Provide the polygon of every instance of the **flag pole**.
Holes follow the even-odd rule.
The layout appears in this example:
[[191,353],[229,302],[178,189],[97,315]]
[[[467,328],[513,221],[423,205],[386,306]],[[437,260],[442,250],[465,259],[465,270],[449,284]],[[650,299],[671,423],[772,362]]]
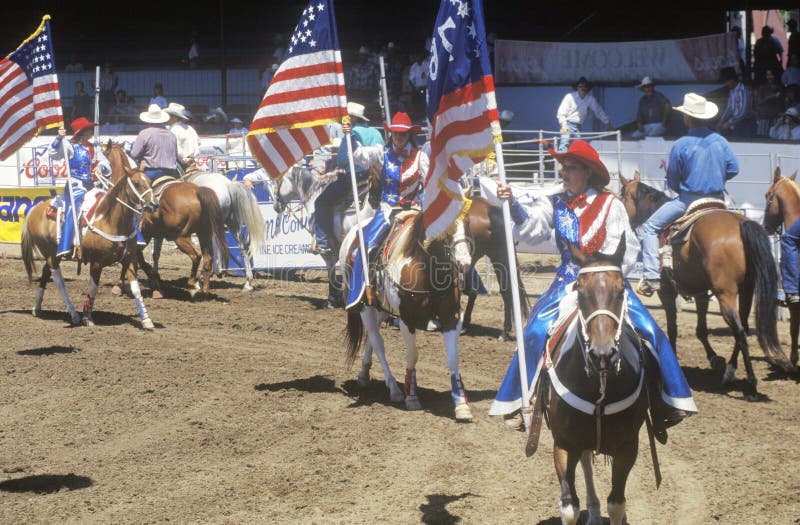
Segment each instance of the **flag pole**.
[[[502,206],[509,266],[509,274],[512,284],[511,288],[517,353],[522,393],[522,416],[526,431],[530,430],[532,411],[530,404],[529,384],[525,354],[520,296],[519,289],[519,275],[517,265],[516,253],[512,230],[512,221],[510,213],[510,205],[508,200],[502,200]],[[503,156],[502,143],[498,141],[495,145],[495,153],[499,179],[501,183],[506,184],[506,176]]]
[[99,145],[99,136],[100,114],[100,65],[96,66],[95,87],[95,93],[94,118],[94,122],[98,124],[95,128],[94,132],[95,140],[95,146]]
[[391,121],[391,114],[389,104],[388,92],[386,82],[385,68],[384,57],[379,54],[380,82],[381,96],[382,104],[384,111],[384,116],[385,122],[390,123]]
[[[355,211],[356,211],[356,226],[364,278],[366,298],[366,305],[372,305],[372,294],[370,284],[368,257],[363,231],[360,220],[361,214],[361,207],[359,201],[358,186],[355,169],[351,136],[352,136],[352,130],[345,134],[347,144],[350,173]],[[349,116],[344,118],[349,119]]]

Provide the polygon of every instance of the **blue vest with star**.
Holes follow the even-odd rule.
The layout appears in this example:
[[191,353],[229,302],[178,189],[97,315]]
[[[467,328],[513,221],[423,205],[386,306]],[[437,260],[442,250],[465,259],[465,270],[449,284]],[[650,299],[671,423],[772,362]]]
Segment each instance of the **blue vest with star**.
[[405,197],[401,197],[401,175],[404,168],[404,162],[406,168],[416,159],[417,149],[406,146],[404,153],[407,155],[402,159],[396,154],[393,147],[386,146],[382,174],[382,188],[381,201],[385,202],[391,206],[410,204],[417,196],[417,191]]
[[578,217],[575,214],[565,203],[561,198],[562,193],[550,197],[552,201],[554,212],[554,226],[556,237],[556,244],[561,256],[561,264],[557,270],[557,275],[564,277],[569,281],[577,279],[579,267],[572,260],[566,241],[576,246],[579,246],[580,225]]

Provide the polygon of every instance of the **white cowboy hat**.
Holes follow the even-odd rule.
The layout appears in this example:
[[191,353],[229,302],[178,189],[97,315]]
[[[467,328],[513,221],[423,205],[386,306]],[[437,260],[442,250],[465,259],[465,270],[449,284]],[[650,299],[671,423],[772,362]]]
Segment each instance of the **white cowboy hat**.
[[499,115],[499,120],[503,121],[510,122],[512,121],[514,117],[514,113],[512,111],[508,110],[502,110]]
[[370,54],[369,51],[366,46],[361,46],[358,51],[358,54],[361,55],[368,55]]
[[166,123],[169,119],[169,115],[156,104],[149,104],[148,111],[140,113],[140,120],[147,123],[154,124],[159,124]]
[[165,107],[163,111],[170,115],[175,116],[182,119],[187,121],[191,119],[191,112],[186,109],[183,105],[176,103],[170,102],[166,109]]
[[243,124],[243,121],[237,117],[235,117],[229,120],[231,121],[229,122],[234,123],[238,123]]
[[711,119],[718,114],[718,106],[714,103],[707,100],[701,96],[693,93],[689,93],[684,96],[683,105],[672,108],[691,117],[703,120]]
[[348,114],[352,117],[356,117],[361,119],[366,122],[369,122],[369,119],[364,116],[365,107],[362,105],[357,103],[351,102],[347,102],[347,108]]
[[645,76],[637,87],[639,89],[641,89],[649,85],[654,85],[654,83],[650,76]]

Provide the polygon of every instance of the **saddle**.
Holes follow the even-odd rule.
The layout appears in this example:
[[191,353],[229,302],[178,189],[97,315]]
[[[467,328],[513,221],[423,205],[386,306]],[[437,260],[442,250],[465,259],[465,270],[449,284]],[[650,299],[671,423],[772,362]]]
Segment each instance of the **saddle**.
[[665,227],[659,236],[659,252],[662,269],[667,268],[672,268],[672,247],[687,242],[691,235],[693,227],[699,219],[709,214],[716,213],[722,211],[727,211],[727,207],[724,201],[712,198],[705,198],[694,201],[683,215]]
[[158,203],[161,197],[166,189],[170,186],[174,184],[178,184],[183,183],[183,181],[174,177],[169,175],[158,177],[152,181],[151,187],[153,192],[154,198]]

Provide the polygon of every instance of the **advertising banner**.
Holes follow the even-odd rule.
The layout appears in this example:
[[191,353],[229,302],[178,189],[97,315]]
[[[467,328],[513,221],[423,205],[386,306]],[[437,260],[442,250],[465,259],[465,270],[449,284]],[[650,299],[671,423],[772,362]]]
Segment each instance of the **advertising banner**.
[[55,196],[61,192],[61,188],[51,187],[42,187],[38,188],[0,188],[0,242],[19,243],[21,239],[21,229],[26,213],[41,201]]
[[700,37],[684,39],[631,42],[575,43],[499,40],[495,44],[495,80],[499,84],[572,84],[583,76],[596,83],[638,83],[645,76],[650,76],[658,82],[687,82],[710,83],[717,82],[720,68],[730,66],[738,68],[738,54],[735,33],[723,33]]

